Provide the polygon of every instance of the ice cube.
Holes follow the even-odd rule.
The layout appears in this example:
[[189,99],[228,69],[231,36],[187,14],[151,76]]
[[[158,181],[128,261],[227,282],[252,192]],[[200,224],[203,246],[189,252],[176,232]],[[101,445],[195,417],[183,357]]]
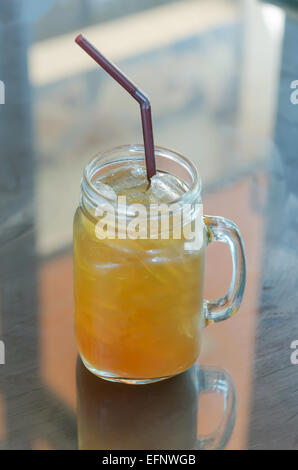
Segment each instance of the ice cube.
[[94,184],[96,188],[104,198],[111,200],[117,200],[117,195],[113,188],[110,186],[98,180],[96,180]]
[[161,173],[158,173],[152,177],[150,187],[148,190],[149,194],[149,199],[151,203],[156,203],[160,202],[169,203],[174,201],[179,198],[185,193],[187,188],[173,175]]
[[131,175],[135,177],[135,178],[139,178],[141,177],[142,179],[146,178],[146,169],[143,167],[139,165],[135,165],[131,167]]
[[143,171],[141,166],[134,165],[129,167],[125,170],[121,169],[118,177],[117,172],[114,172],[113,177],[113,187],[118,195],[131,189],[136,188],[143,185],[147,183],[146,175],[146,171]]

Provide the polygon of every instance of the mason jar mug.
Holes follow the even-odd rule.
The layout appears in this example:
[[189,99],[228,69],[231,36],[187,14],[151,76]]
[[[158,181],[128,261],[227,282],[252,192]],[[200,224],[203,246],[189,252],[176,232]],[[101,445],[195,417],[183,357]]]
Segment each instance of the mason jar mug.
[[[245,252],[241,235],[235,223],[222,217],[214,216],[204,216],[202,211],[201,184],[197,169],[188,159],[178,153],[159,147],[155,149],[157,169],[161,172],[170,174],[182,181],[186,189],[180,198],[167,204],[168,211],[145,209],[142,214],[144,225],[133,233],[128,233],[127,227],[135,227],[134,218],[137,211],[113,199],[96,184],[97,180],[109,172],[135,165],[144,165],[144,148],[140,144],[119,147],[94,157],[84,169],[81,187],[80,203],[74,218],[74,266],[75,328],[79,353],[85,366],[96,375],[108,380],[137,384],[143,384],[165,379],[184,371],[197,361],[200,353],[202,330],[209,324],[227,319],[237,311],[241,302],[245,285],[246,271]],[[213,241],[219,241],[227,244],[231,251],[233,270],[230,288],[224,298],[206,302],[203,297],[205,258],[206,247]],[[102,221],[110,208],[113,214],[104,225]],[[105,236],[98,229],[106,228]]]

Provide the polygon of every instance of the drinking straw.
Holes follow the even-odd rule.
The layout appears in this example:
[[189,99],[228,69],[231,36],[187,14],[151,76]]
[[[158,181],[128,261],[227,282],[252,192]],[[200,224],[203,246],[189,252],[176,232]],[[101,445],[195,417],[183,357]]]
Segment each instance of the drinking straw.
[[142,125],[144,143],[147,178],[150,183],[150,181],[152,176],[156,174],[156,165],[154,151],[154,144],[150,101],[148,97],[118,69],[118,67],[101,54],[81,33],[75,38],[75,42],[90,56],[110,75],[140,104],[141,111]]

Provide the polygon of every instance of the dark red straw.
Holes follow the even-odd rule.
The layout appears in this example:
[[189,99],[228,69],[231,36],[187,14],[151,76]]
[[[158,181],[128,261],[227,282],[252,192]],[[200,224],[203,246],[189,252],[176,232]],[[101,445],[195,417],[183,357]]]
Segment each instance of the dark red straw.
[[107,59],[86,39],[81,34],[76,37],[75,42],[84,50],[109,74],[125,89],[126,89],[135,100],[140,104],[141,109],[142,125],[145,153],[147,177],[150,182],[151,177],[156,174],[156,165],[154,151],[153,129],[152,126],[151,107],[150,102],[148,97],[134,84],[112,63]]

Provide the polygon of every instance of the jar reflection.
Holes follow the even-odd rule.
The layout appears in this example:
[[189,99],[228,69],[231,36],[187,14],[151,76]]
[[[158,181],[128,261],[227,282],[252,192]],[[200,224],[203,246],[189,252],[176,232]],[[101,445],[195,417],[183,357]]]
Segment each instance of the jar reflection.
[[[77,364],[77,389],[78,441],[80,449],[112,450],[117,449],[191,449],[204,447],[197,438],[198,399],[201,388],[200,382],[205,382],[204,375],[197,366],[193,366],[185,372],[168,380],[147,385],[133,386],[105,381],[91,374],[85,367],[79,358]],[[228,416],[226,428],[219,431],[230,435],[234,423],[234,408],[232,418]],[[221,435],[221,442],[226,441],[228,436],[223,440]],[[207,442],[216,440],[212,437]]]

